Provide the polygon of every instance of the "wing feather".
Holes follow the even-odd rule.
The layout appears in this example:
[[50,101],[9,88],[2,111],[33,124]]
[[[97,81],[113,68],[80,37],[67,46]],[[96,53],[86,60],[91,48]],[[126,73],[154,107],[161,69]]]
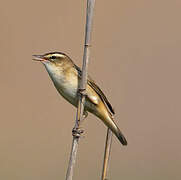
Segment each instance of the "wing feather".
[[[88,76],[88,80],[87,81],[89,82],[87,82],[90,87],[97,93],[106,106],[110,113],[114,114],[113,115],[115,114],[114,110],[112,106],[109,102],[108,100],[102,91],[94,81],[90,76]],[[81,71],[79,67],[77,66],[74,67],[77,69],[79,77],[81,77],[82,72]],[[94,99],[93,101],[92,98],[89,98],[92,102],[92,103],[96,104],[95,103]]]

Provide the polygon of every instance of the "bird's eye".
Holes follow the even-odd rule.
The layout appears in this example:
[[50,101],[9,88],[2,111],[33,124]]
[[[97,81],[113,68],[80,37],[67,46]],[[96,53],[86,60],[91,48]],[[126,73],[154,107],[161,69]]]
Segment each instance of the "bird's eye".
[[51,59],[56,59],[56,56],[52,56]]

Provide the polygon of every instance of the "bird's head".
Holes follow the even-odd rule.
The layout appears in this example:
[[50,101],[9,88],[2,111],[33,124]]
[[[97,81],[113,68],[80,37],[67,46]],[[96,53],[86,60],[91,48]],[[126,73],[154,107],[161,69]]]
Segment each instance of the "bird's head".
[[74,66],[75,66],[73,62],[70,58],[70,57],[65,54],[61,52],[51,52],[43,55],[33,55],[33,60],[37,61],[42,62],[42,63],[45,67],[49,74],[55,74],[60,77],[63,74],[67,72],[67,69],[74,68]]

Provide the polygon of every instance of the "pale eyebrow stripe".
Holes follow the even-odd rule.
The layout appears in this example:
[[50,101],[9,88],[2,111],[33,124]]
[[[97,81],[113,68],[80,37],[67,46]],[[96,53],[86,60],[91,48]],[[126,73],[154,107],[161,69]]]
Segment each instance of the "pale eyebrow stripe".
[[61,54],[53,54],[56,56],[61,57],[65,57],[65,55]]
[[65,55],[61,54],[60,54],[54,53],[56,54],[51,54],[47,56],[49,57],[54,56],[61,57],[65,57]]
[[60,57],[64,58],[66,56],[63,54],[53,53],[55,54],[51,54],[47,55],[48,58],[53,56]]

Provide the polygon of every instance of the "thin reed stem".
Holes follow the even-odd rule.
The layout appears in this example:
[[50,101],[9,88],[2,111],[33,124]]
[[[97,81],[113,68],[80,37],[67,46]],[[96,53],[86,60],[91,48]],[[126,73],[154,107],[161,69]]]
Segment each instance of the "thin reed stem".
[[80,81],[79,92],[80,93],[79,100],[77,110],[76,118],[75,122],[75,126],[72,133],[73,137],[72,146],[70,156],[69,163],[66,176],[66,180],[72,180],[73,176],[73,171],[75,164],[78,147],[78,144],[81,133],[82,133],[79,128],[80,122],[82,121],[83,117],[84,109],[84,105],[86,93],[87,76],[88,72],[88,64],[90,57],[91,36],[92,27],[93,13],[94,8],[95,0],[87,0],[87,4],[86,21],[85,37],[84,52],[83,59],[82,72],[81,83]]
[[104,155],[103,166],[101,180],[106,180],[109,164],[110,156],[112,141],[112,132],[108,127],[107,131],[107,135],[106,137],[105,148]]

